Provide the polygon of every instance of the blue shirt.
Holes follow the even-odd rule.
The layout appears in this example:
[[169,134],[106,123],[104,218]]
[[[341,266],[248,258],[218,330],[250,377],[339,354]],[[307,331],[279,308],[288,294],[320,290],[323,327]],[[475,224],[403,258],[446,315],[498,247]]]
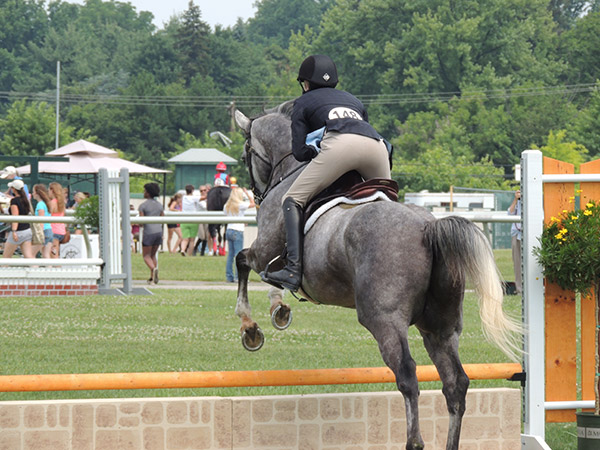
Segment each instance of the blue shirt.
[[[42,215],[38,212],[40,211],[44,211],[44,216],[51,216],[51,215],[47,206],[43,200],[39,200],[37,204],[35,209],[35,213],[36,217]],[[49,229],[51,229],[51,224],[49,223],[44,223],[44,230]]]
[[[513,222],[511,228],[511,237],[516,235],[518,240],[522,240],[522,228],[521,230],[522,225],[521,222]],[[517,202],[515,209],[513,213],[510,212],[510,208],[509,207],[508,214],[510,215],[514,215],[521,216],[522,210],[521,204],[521,200],[520,198]]]

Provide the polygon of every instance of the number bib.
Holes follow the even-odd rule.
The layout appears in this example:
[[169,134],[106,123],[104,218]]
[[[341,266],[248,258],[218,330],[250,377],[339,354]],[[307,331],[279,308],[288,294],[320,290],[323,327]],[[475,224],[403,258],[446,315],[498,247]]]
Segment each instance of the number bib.
[[344,107],[336,107],[329,111],[328,118],[330,120],[346,118],[349,118],[357,120],[363,120],[360,114],[354,110],[350,108]]

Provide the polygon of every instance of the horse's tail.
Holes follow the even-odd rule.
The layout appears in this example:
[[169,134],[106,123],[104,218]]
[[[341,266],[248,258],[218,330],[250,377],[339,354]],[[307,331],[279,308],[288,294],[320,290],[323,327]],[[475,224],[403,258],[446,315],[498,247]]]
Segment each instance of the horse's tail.
[[484,334],[488,340],[495,344],[513,360],[518,361],[518,357],[522,352],[520,344],[520,336],[523,332],[523,328],[519,322],[505,314],[502,307],[503,299],[503,291],[501,277],[495,262],[493,252],[489,243],[483,232],[469,220],[456,216],[450,216],[426,223],[424,234],[425,245],[432,249],[435,259],[446,266],[454,281],[464,280],[467,276],[473,284],[479,299],[480,315]]

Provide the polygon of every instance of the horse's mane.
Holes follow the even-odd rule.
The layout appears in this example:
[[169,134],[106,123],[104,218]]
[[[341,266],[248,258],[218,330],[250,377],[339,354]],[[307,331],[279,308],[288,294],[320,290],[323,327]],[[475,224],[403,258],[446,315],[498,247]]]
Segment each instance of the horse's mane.
[[252,117],[251,120],[270,114],[278,113],[283,115],[291,119],[291,116],[295,99],[291,99],[273,108],[265,109],[261,113],[256,116]]

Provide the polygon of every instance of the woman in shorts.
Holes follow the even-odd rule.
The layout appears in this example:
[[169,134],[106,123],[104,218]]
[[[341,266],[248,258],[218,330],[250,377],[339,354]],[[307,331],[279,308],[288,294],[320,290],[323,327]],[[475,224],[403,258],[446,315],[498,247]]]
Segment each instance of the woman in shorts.
[[[142,253],[144,261],[150,270],[150,278],[147,280],[148,284],[157,284],[159,280],[158,273],[158,263],[156,255],[163,239],[163,224],[143,224]],[[138,210],[140,216],[164,216],[164,211],[162,205],[155,199],[160,193],[160,189],[157,183],[148,183],[144,185],[144,197],[146,200],[139,206]]]
[[[168,233],[167,240],[167,246],[170,253],[175,253],[179,251],[182,240],[182,234],[180,224],[167,224]],[[168,205],[169,211],[176,212],[181,212],[182,208],[182,193],[176,193],[170,200]],[[178,237],[174,247],[172,245],[172,239],[174,234]]]
[[[25,258],[33,258],[32,242],[32,232],[29,223],[22,223],[12,222],[11,228],[4,246],[4,258],[11,258],[17,248],[20,248],[22,253]],[[17,216],[27,216],[31,211],[31,206],[27,195],[24,189],[24,182],[18,178],[8,183],[9,190],[9,194],[13,196],[11,200],[9,209],[10,215]]]
[[[182,256],[191,255],[193,250],[194,242],[198,233],[198,223],[181,223],[181,230],[182,234],[181,253]],[[199,201],[199,197],[194,195],[194,185],[186,185],[185,187],[186,195],[183,196],[182,201],[182,212],[187,213],[195,213],[200,210]]]
[[[62,217],[65,215],[65,199],[63,187],[57,182],[53,182],[49,184],[50,202],[50,208],[51,216]],[[53,233],[53,240],[51,252],[51,258],[60,258],[60,244],[66,236],[66,223],[52,223],[51,226]]]

